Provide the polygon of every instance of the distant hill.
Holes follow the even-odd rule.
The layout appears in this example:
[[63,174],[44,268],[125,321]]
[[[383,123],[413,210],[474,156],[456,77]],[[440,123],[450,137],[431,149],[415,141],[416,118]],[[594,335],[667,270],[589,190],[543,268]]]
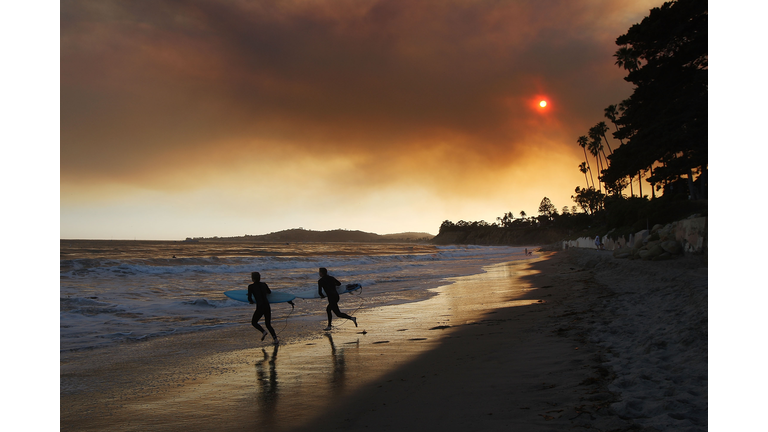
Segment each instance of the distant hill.
[[186,241],[245,241],[268,242],[356,242],[379,243],[418,242],[428,242],[435,236],[428,233],[422,233],[410,232],[382,235],[360,231],[344,230],[340,229],[328,231],[316,231],[300,229],[292,229],[261,235],[249,235],[234,237],[190,238]]

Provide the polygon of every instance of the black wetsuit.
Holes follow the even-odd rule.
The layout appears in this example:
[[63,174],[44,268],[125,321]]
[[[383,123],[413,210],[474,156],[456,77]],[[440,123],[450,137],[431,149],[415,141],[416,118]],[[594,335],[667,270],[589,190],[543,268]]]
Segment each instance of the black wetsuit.
[[332,320],[332,311],[338,317],[352,320],[352,317],[340,311],[338,304],[340,297],[336,288],[342,284],[338,280],[331,276],[325,275],[318,280],[318,293],[322,296],[324,290],[329,302],[329,303],[326,309],[328,318],[328,324],[330,327]]
[[274,340],[277,338],[276,334],[271,324],[271,309],[267,296],[271,291],[266,283],[259,282],[248,285],[248,299],[251,303],[255,301],[257,306],[252,318],[252,325],[258,330],[263,333],[264,329],[258,324],[258,320],[263,316],[265,320],[265,325]]

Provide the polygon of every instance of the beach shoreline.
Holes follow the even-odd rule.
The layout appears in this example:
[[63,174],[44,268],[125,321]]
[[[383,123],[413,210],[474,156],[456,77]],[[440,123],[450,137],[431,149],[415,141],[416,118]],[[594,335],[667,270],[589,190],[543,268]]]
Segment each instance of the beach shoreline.
[[117,358],[108,350],[67,354],[61,363],[60,430],[178,430],[189,426],[199,430],[251,430],[257,427],[279,431],[306,430],[463,430],[470,427],[480,430],[707,430],[707,274],[705,257],[683,257],[673,261],[657,262],[615,260],[608,251],[570,249],[522,261],[489,266],[486,273],[457,278],[453,284],[438,288],[438,295],[424,301],[359,311],[360,329],[343,322],[332,332],[274,347],[257,341],[251,326],[123,345]]

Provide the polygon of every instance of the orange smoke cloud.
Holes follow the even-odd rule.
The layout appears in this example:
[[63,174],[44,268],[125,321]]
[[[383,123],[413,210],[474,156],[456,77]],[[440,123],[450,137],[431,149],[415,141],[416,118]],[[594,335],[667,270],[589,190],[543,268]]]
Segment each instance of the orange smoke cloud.
[[[341,1],[283,2],[156,1],[151,3],[74,1],[61,4],[61,179],[65,204],[75,199],[103,200],[110,185],[189,193],[211,185],[228,190],[246,182],[284,190],[283,196],[302,195],[308,184],[320,184],[351,201],[382,190],[417,189],[436,199],[502,199],[513,189],[519,196],[548,187],[568,189],[556,192],[567,198],[581,179],[577,167],[582,155],[574,140],[602,117],[602,108],[626,97],[631,92],[612,60],[613,40],[657,4],[630,1],[479,2]],[[544,111],[537,105],[542,98],[550,102]],[[523,180],[512,173],[529,173]],[[507,185],[499,179],[518,179]]]

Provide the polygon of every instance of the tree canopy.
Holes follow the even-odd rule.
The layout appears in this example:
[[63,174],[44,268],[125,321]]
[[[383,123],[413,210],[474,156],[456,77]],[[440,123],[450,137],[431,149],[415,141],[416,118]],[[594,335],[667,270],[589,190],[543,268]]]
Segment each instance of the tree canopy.
[[548,218],[550,218],[558,212],[556,208],[548,197],[544,197],[540,203],[538,210],[539,214]]
[[687,175],[690,180],[693,172],[706,173],[708,161],[707,140],[708,98],[708,2],[704,0],[678,0],[664,3],[661,7],[652,9],[647,17],[630,28],[627,33],[617,38],[616,64],[629,72],[625,80],[636,85],[633,94],[619,106],[624,109],[615,122],[618,129],[613,135],[624,143],[609,156],[610,166],[602,172],[605,184],[616,183],[625,177],[650,170],[651,175],[648,180],[653,184],[666,184]]

